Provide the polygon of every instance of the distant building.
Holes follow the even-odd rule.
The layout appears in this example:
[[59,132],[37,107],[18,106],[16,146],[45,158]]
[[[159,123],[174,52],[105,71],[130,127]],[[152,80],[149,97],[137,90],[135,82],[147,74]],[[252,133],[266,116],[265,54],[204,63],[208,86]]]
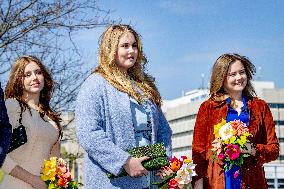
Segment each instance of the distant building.
[[[182,97],[171,100],[165,100],[163,104],[162,109],[173,131],[172,141],[173,151],[173,155],[178,156],[187,154],[191,156],[193,131],[195,122],[199,107],[203,101],[205,101],[208,97],[209,91],[206,89],[198,89],[186,93]],[[265,166],[266,174],[270,188],[284,188],[284,89],[279,89],[275,88],[274,82],[254,81],[253,84],[255,88],[257,94],[260,98],[265,100],[269,104],[274,120],[276,126],[275,130],[280,143],[281,152],[279,157],[276,161],[272,162]]]
[[[67,159],[68,166],[71,173],[72,178],[80,183],[84,183],[84,154],[85,152],[82,147],[78,144],[77,139],[75,132],[74,112],[69,112],[67,113],[63,113],[61,114],[63,129],[63,136],[61,140],[61,155],[66,161]],[[82,188],[84,187],[79,187]]]

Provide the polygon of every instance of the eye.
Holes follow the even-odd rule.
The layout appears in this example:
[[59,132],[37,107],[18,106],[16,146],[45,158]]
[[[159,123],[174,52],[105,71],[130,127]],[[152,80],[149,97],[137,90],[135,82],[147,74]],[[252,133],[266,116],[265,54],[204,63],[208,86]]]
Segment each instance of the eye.
[[42,75],[44,73],[40,70],[37,70],[36,73],[38,75]]
[[26,72],[25,74],[24,72],[24,77],[30,77],[31,76],[31,72]]
[[239,73],[241,74],[239,75],[243,75],[246,74],[245,70],[241,70]]
[[137,48],[138,46],[137,42],[136,44],[135,42],[132,46],[133,48]]
[[231,72],[233,73],[229,73],[228,76],[232,77],[236,76],[236,72]]
[[127,43],[125,43],[121,45],[121,47],[128,48],[129,46],[129,44]]

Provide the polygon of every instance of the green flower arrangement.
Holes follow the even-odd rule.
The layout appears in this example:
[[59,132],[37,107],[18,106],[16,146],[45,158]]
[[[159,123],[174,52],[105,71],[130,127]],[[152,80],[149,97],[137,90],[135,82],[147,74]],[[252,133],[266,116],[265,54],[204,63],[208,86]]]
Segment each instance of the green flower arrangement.
[[[145,156],[150,157],[150,159],[142,162],[143,167],[149,171],[158,170],[162,167],[169,165],[168,159],[167,158],[166,151],[165,147],[163,143],[156,143],[158,144],[153,144],[145,146],[137,147],[128,150],[128,153],[133,157],[139,158]],[[109,178],[115,178],[125,176],[127,176],[127,174],[125,170],[123,170],[120,174],[116,176],[110,173],[106,173]]]

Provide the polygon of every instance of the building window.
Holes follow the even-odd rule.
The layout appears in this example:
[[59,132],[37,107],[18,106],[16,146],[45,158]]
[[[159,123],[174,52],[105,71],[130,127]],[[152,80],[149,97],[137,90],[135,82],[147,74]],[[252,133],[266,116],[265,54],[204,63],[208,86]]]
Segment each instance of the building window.
[[268,103],[269,107],[272,108],[284,108],[284,103]]
[[173,149],[172,150],[173,153],[178,152],[189,150],[192,150],[192,146],[186,146],[182,147]]
[[277,138],[279,139],[279,143],[284,143],[284,138]]
[[280,125],[284,126],[284,121],[280,120],[282,121],[279,120],[278,121],[274,121],[275,125],[279,125],[280,127]]
[[177,123],[181,122],[195,119],[197,115],[198,114],[191,114],[193,115],[186,116],[179,118],[168,121],[170,125],[171,124]]
[[187,131],[173,134],[172,136],[172,140],[174,138],[179,138],[180,137],[192,135],[193,131],[194,130],[189,130],[191,131]]

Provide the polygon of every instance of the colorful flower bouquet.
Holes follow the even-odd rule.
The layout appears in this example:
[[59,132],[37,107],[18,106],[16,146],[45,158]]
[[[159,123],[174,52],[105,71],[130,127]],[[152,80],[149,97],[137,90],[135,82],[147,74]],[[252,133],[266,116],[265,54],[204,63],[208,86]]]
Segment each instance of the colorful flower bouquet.
[[212,161],[213,159],[213,162],[216,157],[220,160],[224,162],[225,162],[224,167],[225,171],[230,170],[233,166],[234,165],[241,167],[243,165],[244,159],[245,158],[251,155],[243,153],[241,153],[241,149],[247,150],[247,149],[245,145],[248,141],[249,143],[248,137],[251,135],[245,123],[244,123],[239,120],[229,121],[231,122],[226,123],[226,120],[222,119],[222,121],[214,126],[214,131],[215,139],[212,143],[212,147],[211,151],[213,154]]
[[41,178],[46,184],[48,189],[78,189],[78,185],[83,185],[80,183],[76,184],[76,182],[72,180],[71,175],[67,168],[66,163],[62,158],[52,157],[51,156],[50,160],[44,160],[44,165],[42,169],[42,173]]
[[196,175],[195,170],[195,165],[190,158],[186,156],[183,156],[179,159],[175,157],[174,157],[169,160],[169,166],[166,166],[162,168],[163,170],[157,174],[161,177],[161,181],[152,183],[152,185],[156,185],[161,189],[192,189],[191,180],[192,182],[192,177]]

